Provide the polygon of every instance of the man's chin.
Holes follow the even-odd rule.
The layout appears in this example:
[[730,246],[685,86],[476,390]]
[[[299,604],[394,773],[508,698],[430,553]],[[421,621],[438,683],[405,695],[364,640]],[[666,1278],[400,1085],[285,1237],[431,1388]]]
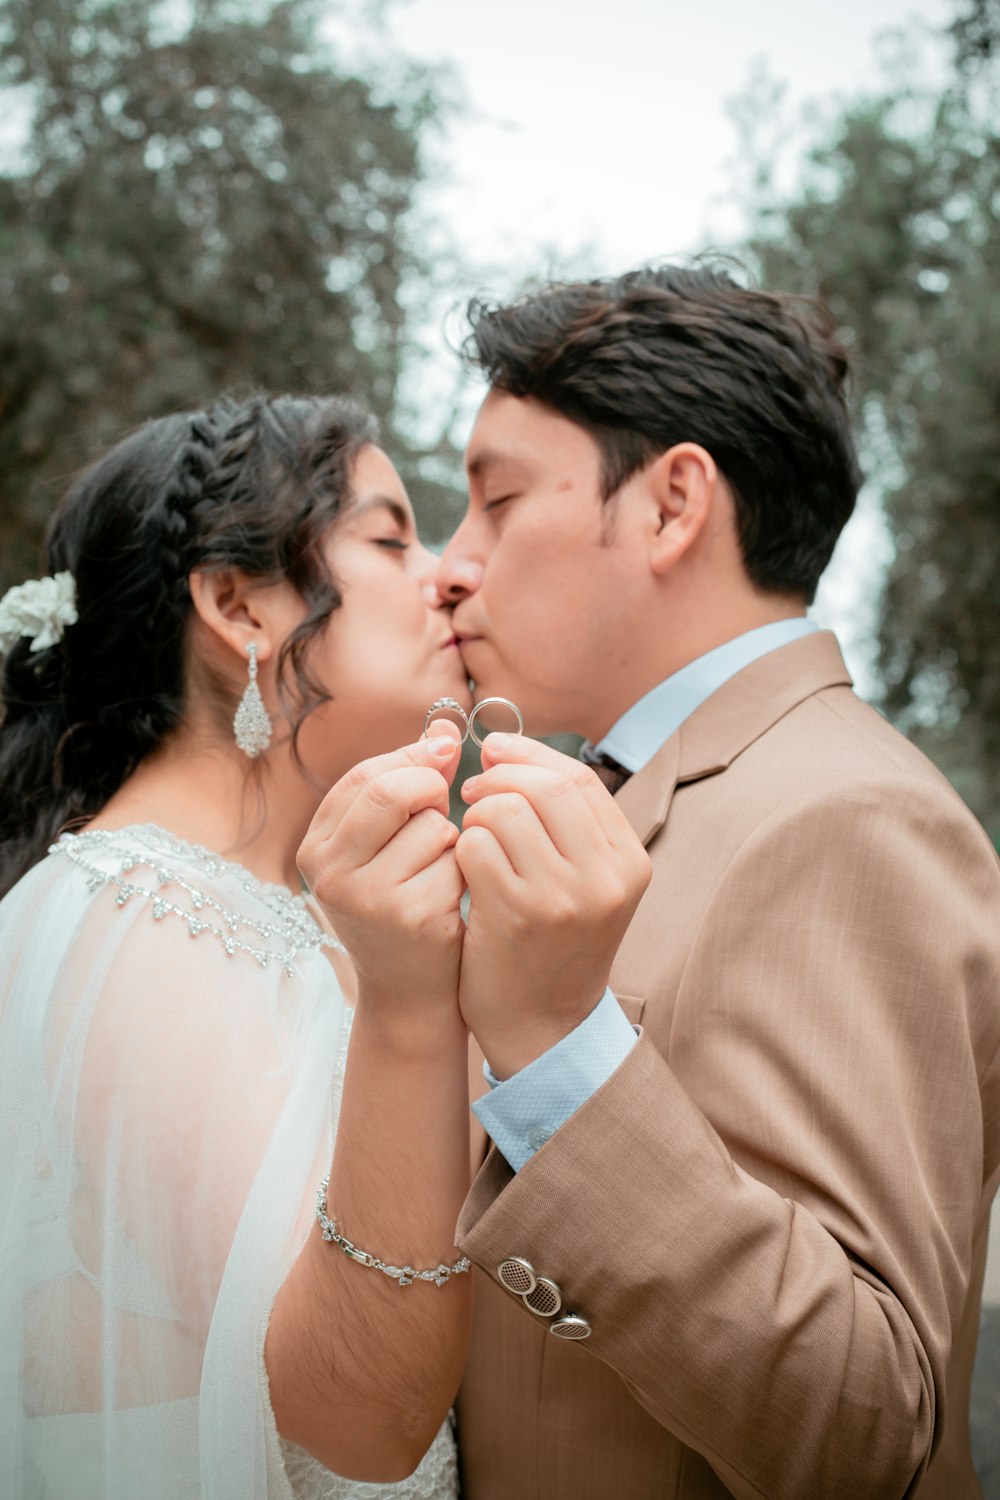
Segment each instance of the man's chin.
[[[515,686],[491,682],[471,681],[471,687],[474,706],[489,698],[503,698],[516,705],[523,721],[522,733],[532,738],[541,738],[567,732],[549,722],[550,716],[539,712],[534,704]],[[484,723],[485,715],[481,715],[477,721],[477,732],[513,732],[517,727],[511,720],[511,714],[498,704],[495,715],[489,714],[489,723]]]
[[[552,722],[552,703],[538,704],[536,688],[533,695],[522,682],[512,681],[501,671],[488,670],[478,678],[467,665],[470,690],[474,706],[489,698],[503,698],[515,704],[523,720],[523,733],[533,738],[538,738],[571,732]],[[477,730],[508,732],[514,728],[509,713],[498,707],[496,722],[483,723],[483,715],[477,722]]]

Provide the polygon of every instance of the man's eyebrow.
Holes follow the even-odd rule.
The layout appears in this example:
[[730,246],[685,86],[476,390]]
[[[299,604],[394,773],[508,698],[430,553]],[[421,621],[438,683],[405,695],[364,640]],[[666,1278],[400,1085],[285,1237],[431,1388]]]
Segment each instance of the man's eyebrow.
[[413,526],[413,518],[410,512],[395,498],[385,495],[371,495],[355,503],[351,508],[350,513],[356,517],[361,516],[371,511],[381,509],[388,511],[401,529],[406,530]]

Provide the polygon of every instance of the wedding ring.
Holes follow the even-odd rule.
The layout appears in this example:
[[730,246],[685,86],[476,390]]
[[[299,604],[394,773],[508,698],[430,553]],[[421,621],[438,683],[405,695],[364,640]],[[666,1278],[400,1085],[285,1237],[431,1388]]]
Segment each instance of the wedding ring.
[[[477,717],[482,710],[492,706],[501,705],[512,713],[516,721],[516,728],[503,731],[520,735],[524,727],[523,718],[517,706],[509,699],[502,697],[488,697],[483,699],[474,706],[468,722],[468,731],[474,743],[481,747],[484,742],[476,732],[475,724]],[[496,730],[487,729],[486,733],[497,732]]]
[[470,719],[459,702],[453,698],[448,696],[437,699],[430,707],[425,716],[422,738],[427,736],[430,723],[433,718],[446,714],[451,714],[461,719],[460,727],[462,731],[461,743],[465,743],[470,731]]

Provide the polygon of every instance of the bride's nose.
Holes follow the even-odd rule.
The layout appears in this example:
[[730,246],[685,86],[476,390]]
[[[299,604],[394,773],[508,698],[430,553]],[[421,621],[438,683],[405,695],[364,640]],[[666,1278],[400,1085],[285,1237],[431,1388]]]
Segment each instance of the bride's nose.
[[431,609],[439,609],[447,602],[438,589],[438,575],[440,558],[425,547],[421,547],[419,578],[421,596],[426,606]]

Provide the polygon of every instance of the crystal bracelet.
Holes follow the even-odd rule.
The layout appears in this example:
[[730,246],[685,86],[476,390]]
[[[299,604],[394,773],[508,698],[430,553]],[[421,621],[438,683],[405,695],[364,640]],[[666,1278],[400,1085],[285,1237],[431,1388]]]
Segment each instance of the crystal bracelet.
[[408,1265],[401,1267],[390,1265],[356,1246],[337,1231],[335,1223],[327,1214],[327,1193],[330,1180],[326,1177],[317,1193],[316,1216],[324,1240],[337,1245],[344,1254],[361,1265],[378,1270],[398,1282],[401,1287],[409,1286],[416,1280],[431,1282],[442,1287],[453,1275],[467,1273],[471,1267],[470,1259],[463,1256],[451,1267],[441,1263],[434,1269],[416,1270]]

